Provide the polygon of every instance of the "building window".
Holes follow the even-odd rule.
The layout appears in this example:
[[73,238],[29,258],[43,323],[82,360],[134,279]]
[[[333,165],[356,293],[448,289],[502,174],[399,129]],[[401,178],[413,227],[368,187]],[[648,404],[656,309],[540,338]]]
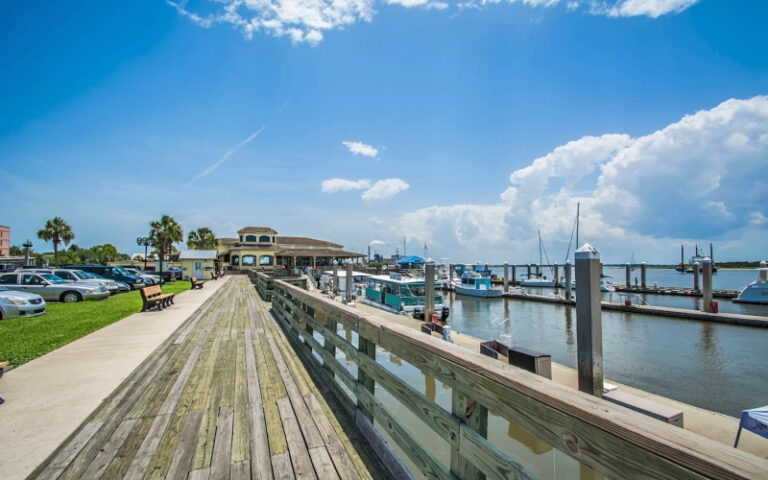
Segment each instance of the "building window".
[[268,255],[264,255],[259,258],[259,265],[273,265],[274,259],[274,257]]
[[257,242],[257,239],[255,235],[247,235],[245,238],[245,243],[253,243]]
[[242,239],[244,238],[243,235],[240,235],[239,238],[240,238],[240,242],[241,242],[245,241]]
[[266,235],[263,235],[259,237],[259,243],[270,243],[270,237]]
[[239,256],[235,255],[233,255],[232,258],[232,265],[237,266],[239,265]]
[[243,255],[242,258],[242,265],[245,266],[251,266],[256,264],[256,257],[252,255]]

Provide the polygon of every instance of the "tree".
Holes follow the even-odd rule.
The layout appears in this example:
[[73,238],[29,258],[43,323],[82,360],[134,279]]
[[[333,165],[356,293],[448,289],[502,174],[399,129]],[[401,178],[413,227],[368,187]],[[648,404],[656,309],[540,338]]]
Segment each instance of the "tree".
[[54,262],[56,267],[59,267],[58,256],[58,245],[63,242],[67,246],[75,237],[70,225],[60,217],[55,217],[46,222],[45,227],[37,232],[37,237],[45,241],[53,243],[54,251]]
[[24,255],[24,253],[23,249],[17,246],[10,246],[9,251],[9,255],[12,256],[19,256]]
[[170,252],[173,247],[173,243],[183,241],[184,236],[182,228],[178,222],[168,215],[162,215],[160,220],[150,222],[150,229],[149,236],[158,251],[160,259],[160,266],[159,273],[162,274],[163,265],[167,252]]
[[195,250],[212,250],[216,249],[217,242],[214,234],[207,226],[188,232],[187,244],[188,248]]

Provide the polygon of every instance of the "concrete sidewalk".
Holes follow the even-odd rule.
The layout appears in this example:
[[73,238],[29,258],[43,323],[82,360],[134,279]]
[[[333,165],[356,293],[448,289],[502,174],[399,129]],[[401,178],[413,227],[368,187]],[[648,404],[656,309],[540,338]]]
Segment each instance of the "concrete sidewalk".
[[224,280],[207,282],[203,289],[191,290],[175,296],[175,305],[160,311],[138,313],[125,318],[8,372],[0,382],[0,391],[6,402],[0,406],[0,473],[4,480],[23,479],[58,447],[131,373],[143,361],[230,278],[226,276]]

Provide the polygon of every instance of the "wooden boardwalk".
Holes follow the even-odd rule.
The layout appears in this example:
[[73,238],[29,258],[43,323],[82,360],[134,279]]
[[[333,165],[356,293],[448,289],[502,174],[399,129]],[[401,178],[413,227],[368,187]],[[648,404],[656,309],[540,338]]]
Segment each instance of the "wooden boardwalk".
[[44,479],[117,478],[216,479],[275,478],[364,479],[384,477],[379,464],[367,450],[353,426],[331,399],[326,399],[295,355],[284,335],[265,308],[247,277],[237,276],[228,279],[226,284],[145,361],[133,373],[30,477]]

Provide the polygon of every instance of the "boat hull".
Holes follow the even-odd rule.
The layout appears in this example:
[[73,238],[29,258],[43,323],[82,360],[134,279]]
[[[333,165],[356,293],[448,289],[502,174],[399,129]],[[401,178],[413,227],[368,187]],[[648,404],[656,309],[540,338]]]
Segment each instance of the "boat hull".
[[540,281],[524,280],[520,282],[520,286],[535,287],[541,287],[545,288],[548,287],[552,288],[555,287],[555,280],[549,281],[544,280]]
[[751,284],[743,289],[734,301],[740,303],[768,304],[768,284]]
[[486,298],[495,298],[502,297],[504,293],[500,290],[494,289],[483,289],[467,288],[460,285],[454,284],[455,293],[470,296]]

